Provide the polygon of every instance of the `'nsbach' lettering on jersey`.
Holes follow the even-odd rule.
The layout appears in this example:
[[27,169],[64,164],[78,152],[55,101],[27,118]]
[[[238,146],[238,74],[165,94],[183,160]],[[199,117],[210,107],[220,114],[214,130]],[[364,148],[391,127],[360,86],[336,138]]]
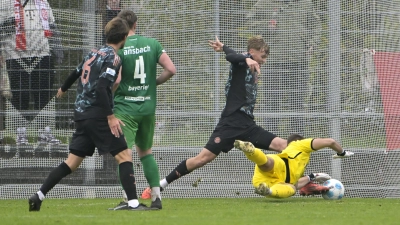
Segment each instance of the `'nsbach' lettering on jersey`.
[[162,46],[157,40],[138,35],[128,36],[123,49],[122,48],[118,53],[121,58],[122,64],[121,81],[118,88],[115,93],[114,101],[115,105],[114,111],[116,114],[137,115],[150,115],[155,114],[156,104],[156,89],[157,67],[158,61],[162,53],[165,52]]
[[144,53],[146,52],[150,52],[151,51],[151,47],[149,46],[144,47],[136,48],[133,46],[128,46],[125,48],[124,46],[123,53],[125,55],[129,55],[134,54],[132,55]]

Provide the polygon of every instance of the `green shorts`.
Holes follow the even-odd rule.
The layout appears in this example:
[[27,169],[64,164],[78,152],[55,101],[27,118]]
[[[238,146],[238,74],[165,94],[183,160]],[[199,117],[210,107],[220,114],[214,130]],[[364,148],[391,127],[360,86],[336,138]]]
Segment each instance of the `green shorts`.
[[134,145],[145,151],[151,148],[153,144],[154,131],[155,127],[155,115],[137,116],[119,114],[114,115],[126,125],[121,127],[124,135],[129,149],[133,149]]

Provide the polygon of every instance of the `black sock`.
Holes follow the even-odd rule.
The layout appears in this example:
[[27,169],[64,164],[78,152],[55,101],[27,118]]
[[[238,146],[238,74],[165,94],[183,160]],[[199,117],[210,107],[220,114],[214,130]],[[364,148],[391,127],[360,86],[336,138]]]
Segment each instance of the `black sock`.
[[39,190],[45,195],[59,182],[65,177],[71,173],[72,172],[68,165],[64,162],[62,162],[58,167],[52,170]]
[[124,162],[120,164],[119,165],[119,176],[121,184],[126,193],[128,200],[128,201],[134,199],[138,199],[136,188],[134,173],[133,168],[133,163],[131,162]]
[[192,171],[188,171],[186,165],[186,160],[184,160],[167,176],[166,175],[166,180],[168,183],[169,184],[174,181],[185,175],[189,174]]
[[346,155],[346,151],[344,149],[343,152],[339,154],[338,152],[337,155],[339,156],[345,156]]

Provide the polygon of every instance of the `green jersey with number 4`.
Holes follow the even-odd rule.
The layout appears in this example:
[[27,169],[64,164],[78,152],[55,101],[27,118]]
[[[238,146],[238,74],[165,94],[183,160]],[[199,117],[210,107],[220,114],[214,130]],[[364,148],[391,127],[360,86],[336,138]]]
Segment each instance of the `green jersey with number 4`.
[[114,100],[115,105],[114,110],[114,114],[141,115],[150,115],[155,114],[156,104],[156,90],[157,64],[159,59],[164,50],[160,43],[156,40],[138,35],[132,35],[127,38],[123,49],[119,50],[118,55],[120,56],[122,64],[121,80],[118,88],[115,93]]

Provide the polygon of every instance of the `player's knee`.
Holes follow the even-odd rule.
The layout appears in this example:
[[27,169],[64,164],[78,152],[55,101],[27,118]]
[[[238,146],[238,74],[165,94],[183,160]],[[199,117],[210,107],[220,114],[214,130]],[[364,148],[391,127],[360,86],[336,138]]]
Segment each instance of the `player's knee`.
[[266,172],[271,171],[274,167],[274,159],[270,157],[267,156],[267,163],[266,163],[262,165],[258,165],[259,169],[264,172]]
[[204,166],[205,165],[210,162],[208,159],[203,157],[204,158],[196,157],[194,161],[193,160],[195,168],[199,168]]
[[204,149],[200,154],[193,158],[192,163],[193,163],[195,168],[199,168],[202,167],[210,162],[217,157],[216,156],[216,155],[207,150],[208,151],[204,151]]
[[136,147],[137,153],[139,157],[140,158],[141,158],[148,155],[152,154],[152,149],[143,150],[143,149],[137,147],[137,149]]
[[284,139],[277,137],[273,139],[270,145],[270,150],[276,151],[278,152],[282,152],[287,146],[287,141]]
[[271,192],[271,193],[270,197],[277,198],[287,198],[293,196],[296,192],[296,188],[295,186],[291,184],[286,183],[284,184],[278,184],[274,185],[270,188]]
[[124,150],[115,155],[114,157],[119,165],[121,163],[124,162],[132,162],[132,151],[128,149],[127,149],[125,150]]
[[261,171],[266,172],[268,172],[272,170],[273,169],[273,165],[272,167],[268,164],[270,164],[268,161],[267,163],[262,165],[258,165],[258,167]]
[[70,168],[71,172],[72,172],[76,171],[80,164],[79,164],[75,162],[73,162],[66,160],[64,163]]
[[70,168],[72,172],[76,171],[77,169],[80,165],[84,159],[85,158],[84,155],[80,154],[75,154],[79,152],[74,152],[72,150],[68,157],[65,161],[65,164]]

